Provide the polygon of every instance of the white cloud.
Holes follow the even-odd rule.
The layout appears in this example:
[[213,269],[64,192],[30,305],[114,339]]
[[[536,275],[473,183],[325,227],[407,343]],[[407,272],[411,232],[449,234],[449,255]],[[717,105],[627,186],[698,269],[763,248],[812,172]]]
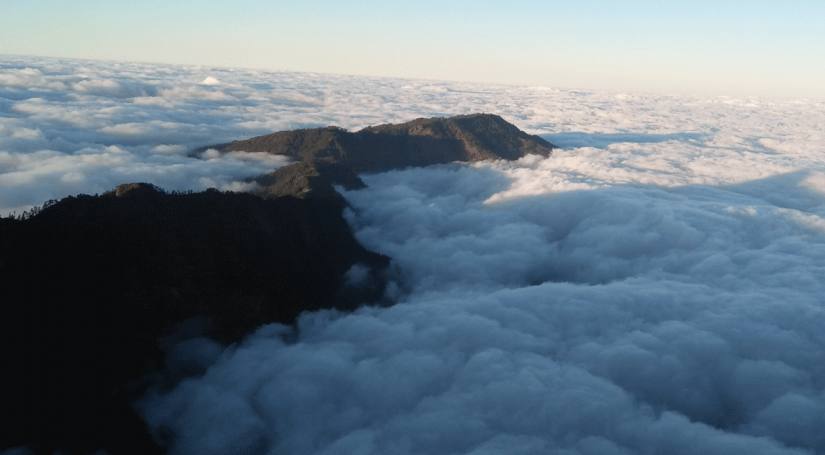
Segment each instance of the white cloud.
[[[244,190],[240,179],[282,165],[276,157],[244,153],[189,159],[185,152],[193,147],[281,129],[334,124],[351,128],[424,116],[493,111],[531,132],[551,135],[568,147],[551,157],[463,166],[451,165],[364,176],[370,188],[345,194],[353,208],[348,216],[363,244],[394,258],[389,308],[364,308],[352,314],[305,313],[298,331],[271,325],[217,355],[215,346],[198,342],[192,358],[212,365],[204,375],[183,382],[170,392],[148,395],[141,405],[150,423],[173,434],[173,452],[365,453],[818,453],[825,450],[822,437],[825,373],[825,307],[825,176],[823,103],[673,97],[291,73],[209,70],[220,85],[201,85],[204,69],[29,59],[7,59],[0,68],[0,85],[0,208],[20,207],[74,192],[100,192],[125,181],[142,180],[175,189],[216,187]],[[70,88],[83,81],[111,81],[135,91],[85,93]]]
[[40,69],[31,67],[16,68],[4,68],[2,73],[0,73],[0,86],[18,87],[30,89],[46,89],[61,90],[65,88],[64,84],[58,80],[51,80],[45,76]]
[[156,146],[152,147],[151,151],[154,153],[165,154],[184,154],[188,152],[187,148],[182,145],[161,144]]
[[220,85],[221,81],[216,78],[211,76],[208,76],[200,82],[203,85]]
[[147,181],[169,190],[201,190],[211,187],[234,190],[240,190],[249,187],[238,180],[265,172],[283,165],[288,161],[281,157],[256,154],[234,154],[216,159],[207,160],[193,159],[178,153],[136,153],[117,146],[86,148],[71,154],[49,151],[43,151],[25,154],[0,153],[0,206],[9,211],[19,211],[64,194],[86,193],[91,194],[106,192],[122,182]]
[[133,123],[123,123],[101,128],[99,132],[122,136],[139,136],[148,134],[151,130],[151,124]]
[[127,83],[123,84],[117,80],[107,79],[83,79],[73,84],[72,89],[77,92],[90,95],[94,95],[103,97],[120,98],[127,98],[145,95],[145,93],[142,86]]
[[[543,168],[532,159],[519,163],[496,163],[477,166],[441,166],[365,176],[369,188],[346,193],[354,211],[350,218],[364,244],[394,258],[395,279],[403,294],[394,307],[363,309],[349,316],[322,312],[303,316],[296,341],[284,342],[283,327],[267,327],[224,354],[203,377],[186,381],[168,395],[149,398],[143,405],[150,422],[174,431],[176,453],[218,453],[229,447],[250,447],[273,453],[493,453],[521,448],[523,453],[800,453],[821,451],[825,442],[818,431],[825,400],[820,388],[825,378],[825,342],[819,334],[825,318],[820,296],[825,292],[825,233],[797,221],[797,214],[822,220],[825,213],[778,207],[738,186],[688,186],[608,185],[569,191],[562,181],[556,190],[489,203],[492,194],[509,191],[511,177],[543,179]],[[793,195],[808,176],[776,177],[771,189]]]

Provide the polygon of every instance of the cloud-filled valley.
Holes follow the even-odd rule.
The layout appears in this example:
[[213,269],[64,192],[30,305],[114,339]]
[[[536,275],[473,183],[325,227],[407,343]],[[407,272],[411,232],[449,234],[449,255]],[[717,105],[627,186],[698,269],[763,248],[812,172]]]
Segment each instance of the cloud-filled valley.
[[121,182],[143,180],[169,189],[242,188],[244,179],[285,164],[285,160],[251,153],[190,157],[192,148],[284,129],[334,124],[349,128],[437,115],[490,111],[563,147],[547,158],[529,156],[517,161],[443,165],[363,175],[367,189],[341,191],[350,205],[346,216],[360,242],[393,259],[386,306],[366,307],[350,313],[327,311],[303,314],[296,328],[266,325],[236,345],[225,347],[197,338],[179,345],[169,359],[203,363],[206,371],[169,389],[152,390],[137,405],[152,429],[177,453],[459,454],[818,453],[825,451],[825,280],[825,104],[816,101],[678,97],[447,82],[9,57],[0,60],[0,210],[8,213],[76,192],[100,193]]
[[[819,432],[825,413],[825,343],[820,328],[825,321],[822,277],[825,272],[825,229],[821,213],[778,207],[750,194],[749,185],[724,187],[688,186],[665,188],[622,186],[565,192],[490,202],[491,193],[506,185],[495,164],[472,167],[447,166],[374,175],[367,179],[368,189],[346,194],[355,209],[351,219],[363,243],[395,258],[398,304],[388,309],[363,309],[352,315],[307,314],[300,324],[297,342],[285,342],[284,327],[269,327],[225,352],[203,378],[185,382],[169,395],[147,401],[149,421],[174,429],[180,453],[222,452],[244,443],[274,453],[545,453],[554,450],[590,453],[816,453],[825,447]],[[806,176],[799,174],[760,183],[793,194]]]

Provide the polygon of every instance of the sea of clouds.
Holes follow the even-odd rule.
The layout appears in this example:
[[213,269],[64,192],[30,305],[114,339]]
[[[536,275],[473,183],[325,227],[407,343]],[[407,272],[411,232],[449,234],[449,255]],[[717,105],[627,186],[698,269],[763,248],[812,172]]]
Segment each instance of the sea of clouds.
[[296,328],[267,325],[234,346],[222,347],[203,339],[188,339],[169,353],[170,364],[201,362],[204,373],[148,395],[136,405],[157,434],[169,443],[173,453],[474,454],[633,454],[825,453],[825,146],[825,102],[682,97],[310,74],[21,58],[0,58],[0,207],[7,210],[75,192],[100,192],[126,180],[145,180],[171,189],[234,188],[241,179],[284,163],[262,156],[189,157],[190,148],[287,128],[335,124],[349,128],[435,115],[490,111],[563,147],[551,157],[403,170],[363,176],[368,188],[344,193],[352,208],[346,214],[361,242],[393,258],[388,307],[364,308],[350,314],[324,311],[304,314]]

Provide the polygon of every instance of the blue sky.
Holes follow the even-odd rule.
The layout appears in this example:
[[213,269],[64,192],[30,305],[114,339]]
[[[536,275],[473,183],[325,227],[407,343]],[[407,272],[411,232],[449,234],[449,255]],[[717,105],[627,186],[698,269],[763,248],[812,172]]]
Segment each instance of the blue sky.
[[98,0],[4,0],[0,22],[0,53],[76,57],[361,74],[659,92],[775,96],[825,96],[825,2],[801,0],[784,2],[716,0],[672,1],[482,1],[331,1],[275,1],[253,0],[220,1]]

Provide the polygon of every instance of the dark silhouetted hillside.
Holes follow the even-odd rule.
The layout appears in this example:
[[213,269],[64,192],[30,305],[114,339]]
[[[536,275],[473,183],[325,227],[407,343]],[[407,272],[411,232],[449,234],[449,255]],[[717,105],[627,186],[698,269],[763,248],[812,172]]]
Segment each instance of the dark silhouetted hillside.
[[[335,307],[346,309],[378,298],[383,289],[382,271],[389,260],[358,245],[341,215],[344,202],[338,197],[301,199],[289,196],[265,199],[253,195],[210,191],[188,194],[167,194],[147,184],[122,185],[106,195],[68,197],[26,220],[0,219],[0,273],[4,284],[0,317],[3,334],[4,383],[1,394],[7,423],[2,426],[2,447],[24,443],[49,454],[56,448],[85,453],[103,447],[114,453],[150,453],[157,450],[129,403],[145,388],[141,378],[162,366],[160,339],[185,320],[199,316],[209,322],[208,336],[231,342],[265,322],[291,323],[301,311]],[[358,289],[346,289],[344,283],[346,271],[357,262],[372,268],[372,283]]]
[[[540,137],[529,135],[495,115],[479,114],[447,118],[420,119],[402,124],[373,126],[354,133],[333,127],[283,132],[212,147],[224,152],[239,150],[286,155],[297,162],[250,180],[257,184],[251,195],[213,191],[187,194],[168,194],[148,184],[125,184],[104,195],[68,197],[22,220],[0,219],[0,274],[4,281],[0,320],[5,367],[0,392],[8,424],[0,427],[0,449],[24,443],[42,454],[60,450],[84,454],[101,448],[113,453],[149,453],[161,451],[129,405],[146,390],[147,380],[163,363],[162,340],[180,324],[193,318],[205,321],[205,335],[230,343],[260,325],[272,322],[291,323],[303,311],[327,308],[349,309],[378,299],[382,295],[388,258],[365,250],[354,238],[342,215],[346,202],[334,189],[335,184],[353,190],[364,186],[357,173],[452,162],[519,158],[529,154],[549,155],[554,147]],[[358,263],[359,287],[347,286],[347,271]]]

